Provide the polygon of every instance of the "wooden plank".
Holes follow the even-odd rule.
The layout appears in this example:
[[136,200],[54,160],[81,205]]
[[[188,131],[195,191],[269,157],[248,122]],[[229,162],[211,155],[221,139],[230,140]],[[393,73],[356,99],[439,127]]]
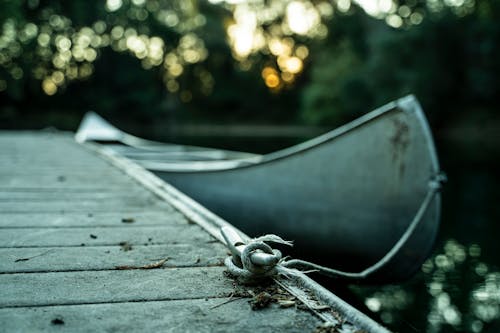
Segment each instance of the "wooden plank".
[[[105,166],[86,163],[82,161],[78,161],[75,163],[66,163],[64,164],[58,163],[50,165],[37,160],[35,164],[17,163],[19,162],[14,163],[11,159],[5,160],[0,158],[0,173],[5,174],[21,175],[33,173],[44,174],[63,173],[71,170],[75,173],[86,173],[107,172],[102,168]],[[110,173],[114,174],[118,171],[107,171]],[[11,172],[7,171],[11,170]]]
[[[99,183],[94,187],[88,188],[70,187],[58,188],[54,188],[26,187],[0,187],[0,192],[8,194],[9,193],[25,193],[29,196],[31,192],[32,193],[41,195],[46,194],[52,194],[56,195],[59,194],[63,195],[67,193],[69,194],[78,193],[84,194],[101,193],[124,193],[122,189],[111,188],[104,185],[108,184]],[[128,192],[134,193],[139,192],[148,194],[148,191],[143,192],[141,188],[137,188],[136,184],[123,184],[128,186],[123,188],[128,188]]]
[[[81,202],[98,202],[104,204],[116,203],[126,205],[135,203],[142,204],[159,203],[160,201],[157,197],[146,192],[140,191],[135,191],[133,187],[128,190],[96,192],[92,191],[76,192],[78,191],[71,192],[55,191],[47,193],[41,192],[26,191],[24,192],[20,191],[8,193],[4,191],[0,191],[0,204],[3,203],[30,202],[28,203],[43,202],[48,203],[64,201],[67,204],[71,204],[75,205]],[[163,201],[161,204],[165,204]]]
[[[52,149],[49,144],[45,145],[41,144],[30,147],[27,145],[23,147],[17,152],[8,152],[2,151],[1,158],[2,161],[24,162],[35,161],[42,161],[50,163],[59,164],[57,165],[73,164],[77,161],[81,160],[88,165],[89,161],[85,162],[89,155],[85,150],[70,148],[71,147],[66,148],[57,143]],[[38,151],[40,146],[44,146],[44,151]]]
[[16,191],[2,190],[0,187],[0,202],[33,201],[43,201],[47,202],[56,201],[77,201],[81,200],[90,201],[104,201],[109,202],[130,201],[134,200],[142,202],[149,201],[158,201],[158,198],[148,192],[142,191],[132,187],[128,191],[112,190],[95,191],[91,190],[83,191],[65,191],[62,189],[51,191],[23,191],[21,188]]
[[98,191],[66,191],[62,190],[48,191],[22,191],[22,189],[15,191],[4,190],[0,189],[0,202],[49,202],[72,201],[92,201],[121,202],[125,203],[132,201],[137,201],[144,202],[145,200],[158,201],[156,197],[147,192],[132,188],[127,191],[112,191],[108,190]]
[[35,229],[29,228],[5,228],[0,231],[0,247],[4,248],[15,247],[62,247],[87,245],[94,246],[116,245],[122,242],[127,242],[133,245],[146,244],[165,244],[186,243],[197,244],[203,242],[210,242],[214,239],[206,233],[203,233],[197,225],[177,224],[178,225],[155,226],[146,227],[142,225],[138,227],[134,226],[119,228],[39,228]]
[[[20,166],[25,167],[29,170],[35,170],[36,163],[43,165],[43,169],[39,170],[47,170],[51,167],[59,168],[66,167],[76,167],[76,170],[83,172],[88,167],[95,169],[100,168],[105,168],[107,162],[103,161],[99,161],[95,163],[90,163],[89,159],[88,152],[81,154],[75,154],[71,152],[61,151],[55,151],[53,152],[45,151],[43,156],[37,155],[35,151],[30,151],[28,150],[23,152],[28,155],[16,155],[14,154],[10,155],[0,154],[0,164],[6,168],[1,170],[10,171],[8,170],[22,172],[22,169],[14,169],[8,166]],[[109,169],[108,172],[118,172],[118,170]],[[61,158],[62,155],[64,159]]]
[[57,188],[76,187],[88,188],[89,187],[97,187],[101,185],[104,180],[108,186],[125,187],[132,182],[125,182],[119,175],[111,176],[104,174],[93,173],[83,174],[72,174],[70,171],[65,173],[49,175],[41,175],[29,174],[16,176],[12,174],[0,174],[0,187],[31,187],[35,184],[40,188],[53,187]]
[[32,192],[59,192],[63,193],[82,192],[92,192],[97,193],[101,191],[118,192],[123,192],[127,190],[130,190],[132,186],[129,184],[124,183],[120,184],[110,184],[109,186],[103,187],[103,182],[88,186],[83,187],[75,186],[67,186],[65,187],[61,186],[53,187],[49,186],[39,187],[33,187],[33,185],[25,185],[20,187],[12,186],[2,186],[0,183],[0,191],[5,192],[11,191],[14,192],[23,192],[27,193]]
[[60,214],[56,213],[37,213],[9,214],[3,213],[0,220],[0,228],[43,228],[50,227],[54,228],[61,227],[84,227],[88,228],[101,227],[126,227],[149,226],[162,226],[175,223],[187,223],[187,219],[183,215],[176,211],[171,207],[166,205],[159,210],[152,210],[148,208],[148,211],[136,210],[131,210],[128,212],[99,212],[93,213],[77,212]]
[[[48,154],[60,152],[67,152],[76,155],[88,154],[88,152],[75,144],[73,137],[70,133],[58,133],[48,134],[37,132],[26,133],[21,135],[15,132],[2,132],[0,134],[0,150],[3,155],[7,155],[18,154],[19,156],[34,157],[38,157],[42,158]],[[25,154],[25,152],[36,152],[36,154]],[[43,146],[43,150],[39,149]]]
[[85,304],[185,299],[212,297],[228,297],[233,289],[232,280],[224,276],[222,267],[189,267],[187,268],[175,268],[144,270],[124,270],[40,273],[4,274],[0,275],[0,286],[9,286],[9,288],[2,288],[2,296],[0,300],[0,307],[27,306],[39,306],[73,304]]
[[222,263],[226,249],[219,243],[212,243],[200,242],[195,245],[189,243],[160,245],[134,245],[130,251],[124,251],[121,246],[95,246],[50,248],[52,247],[32,248],[0,248],[0,273],[40,272],[61,271],[106,270],[112,270],[119,266],[134,266],[138,267],[157,262],[162,259],[169,259],[164,263],[164,267],[222,266]]
[[[71,177],[82,179],[88,177],[92,180],[94,176],[101,177],[111,177],[111,179],[124,181],[120,172],[116,170],[103,169],[102,167],[98,168],[88,169],[71,165],[58,165],[60,164],[42,169],[36,169],[20,165],[18,169],[8,170],[0,170],[0,179],[9,178],[20,177],[28,179],[36,179],[40,177],[62,177],[66,178]],[[28,162],[29,163],[44,163],[39,161]],[[66,179],[58,179],[58,181],[62,182]]]
[[109,211],[109,212],[135,209],[154,210],[160,209],[168,204],[160,200],[156,196],[146,193],[139,195],[127,195],[128,191],[124,189],[123,191],[119,191],[119,195],[100,194],[96,193],[94,197],[93,193],[81,194],[69,193],[66,195],[59,194],[49,195],[45,198],[41,195],[32,194],[26,196],[26,200],[24,200],[14,193],[11,198],[0,198],[0,211],[4,213],[12,213],[17,212],[24,213],[72,211],[83,211],[91,213],[94,211]]
[[71,212],[86,212],[90,213],[111,211],[122,212],[126,212],[135,211],[139,209],[152,210],[158,210],[165,206],[165,202],[158,201],[149,203],[139,202],[108,202],[85,201],[75,202],[49,202],[45,203],[41,202],[28,202],[24,203],[12,202],[0,202],[0,211],[7,213],[48,213],[52,212],[56,213],[60,212],[64,213]]
[[[195,333],[214,332],[311,332],[321,323],[308,312],[297,310],[293,307],[285,309],[275,306],[259,311],[252,311],[247,299],[240,299],[220,306],[227,298],[202,299],[148,302],[59,306],[52,306],[40,308],[29,307],[12,309],[0,309],[0,321],[5,332],[25,332],[29,331],[46,332],[52,332],[56,330],[64,330],[70,332],[113,332],[117,331],[138,332],[144,331],[155,332],[191,332]],[[58,321],[51,323],[56,319],[62,320],[63,324]]]
[[[100,161],[96,163],[90,163],[87,156],[67,156],[68,160],[63,161],[56,156],[48,156],[45,158],[29,158],[0,155],[0,163],[2,173],[7,174],[9,171],[16,174],[25,174],[33,172],[35,173],[61,171],[81,173],[84,173],[88,170],[98,171],[113,174],[119,174],[119,170],[108,169],[105,161]],[[35,167],[40,164],[40,169]]]

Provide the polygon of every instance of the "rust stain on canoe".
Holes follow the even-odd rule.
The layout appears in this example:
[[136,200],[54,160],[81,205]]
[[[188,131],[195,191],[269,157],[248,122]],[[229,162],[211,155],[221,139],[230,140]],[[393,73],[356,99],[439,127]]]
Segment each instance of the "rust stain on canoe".
[[394,134],[390,138],[392,146],[393,152],[393,159],[394,163],[399,163],[399,174],[401,178],[404,175],[405,169],[405,164],[403,156],[409,144],[409,127],[404,121],[397,119],[393,120],[394,130]]

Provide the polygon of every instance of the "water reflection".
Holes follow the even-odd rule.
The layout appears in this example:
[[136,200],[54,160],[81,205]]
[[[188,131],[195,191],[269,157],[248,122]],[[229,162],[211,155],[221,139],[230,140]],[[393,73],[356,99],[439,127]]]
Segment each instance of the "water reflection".
[[[352,287],[354,292],[364,297],[366,307],[371,311],[378,314],[383,322],[390,326],[399,327],[412,326],[405,320],[417,310],[421,312],[426,309],[422,314],[425,321],[421,329],[433,333],[451,331],[449,330],[478,333],[483,331],[488,324],[500,318],[500,273],[481,260],[481,247],[477,244],[465,246],[450,238],[440,250],[423,264],[421,272],[414,286],[402,285],[392,285],[375,289],[359,287]],[[419,293],[419,285],[425,286],[424,294]]]

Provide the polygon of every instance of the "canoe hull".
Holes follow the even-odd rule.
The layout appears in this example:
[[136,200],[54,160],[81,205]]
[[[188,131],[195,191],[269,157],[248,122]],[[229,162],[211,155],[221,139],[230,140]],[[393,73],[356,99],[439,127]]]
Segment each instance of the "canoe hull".
[[[255,164],[229,169],[205,171],[180,172],[164,170],[151,170],[162,178],[250,235],[273,233],[295,241],[295,257],[308,257],[332,267],[358,271],[374,263],[386,254],[406,230],[429,191],[429,182],[440,172],[432,140],[423,113],[415,99],[410,97],[378,110],[380,114],[356,124],[347,125],[347,130],[341,131],[327,139],[307,147],[294,147],[295,151],[286,152]],[[412,236],[394,259],[371,280],[397,280],[405,278],[414,272],[428,255],[436,237],[440,212],[440,196],[438,192],[434,198]]]
[[[406,278],[419,268],[430,252],[438,230],[440,214],[440,193],[435,191],[436,179],[440,173],[438,161],[431,133],[420,105],[413,96],[407,96],[371,112],[352,122],[307,142],[267,155],[258,155],[205,148],[156,143],[138,138],[117,129],[95,114],[90,113],[84,119],[76,136],[77,141],[95,140],[124,143],[120,146],[110,145],[112,149],[142,165],[251,236],[272,233],[296,242],[291,256],[317,262],[329,267],[349,272],[359,272],[378,262],[384,264],[367,276],[369,281],[391,282]],[[387,261],[382,259],[389,251],[396,253]],[[414,228],[404,243],[400,241]]]

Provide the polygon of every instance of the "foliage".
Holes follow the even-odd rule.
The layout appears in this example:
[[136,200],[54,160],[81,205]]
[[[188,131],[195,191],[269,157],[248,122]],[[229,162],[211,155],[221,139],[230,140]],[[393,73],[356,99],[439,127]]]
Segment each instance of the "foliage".
[[21,118],[26,127],[36,127],[51,123],[64,128],[74,128],[83,111],[90,109],[144,126],[155,121],[171,124],[188,121],[209,122],[258,122],[301,123],[332,126],[344,122],[388,101],[414,92],[437,124],[471,109],[492,110],[498,97],[499,0],[410,0],[373,2],[357,0],[363,9],[348,0],[322,1],[273,0],[244,2],[141,0],[76,1],[1,0],[0,26],[0,117],[4,127],[16,127]]
[[[413,93],[418,97],[433,120],[444,122],[472,109],[484,109],[493,111],[499,96],[499,67],[500,52],[498,43],[500,28],[498,24],[498,2],[482,2],[482,9],[463,17],[458,17],[449,10],[444,10],[438,14],[431,15],[418,26],[406,29],[393,29],[382,26],[377,21],[355,17],[358,34],[352,33],[357,29],[350,29],[339,34],[326,47],[320,46],[312,50],[314,58],[311,62],[311,83],[307,85],[303,91],[302,113],[306,122],[313,123],[337,123],[356,116],[361,112],[388,102],[406,94]],[[331,22],[343,26],[349,26],[349,20]]]

